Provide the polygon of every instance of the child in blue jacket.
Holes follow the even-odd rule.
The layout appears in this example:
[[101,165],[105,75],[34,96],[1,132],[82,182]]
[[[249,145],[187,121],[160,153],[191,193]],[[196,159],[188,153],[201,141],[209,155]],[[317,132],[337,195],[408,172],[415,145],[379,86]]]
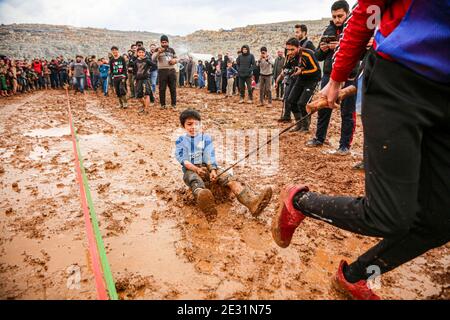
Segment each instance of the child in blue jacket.
[[109,70],[110,66],[109,65],[106,61],[106,59],[102,58],[104,59],[99,60],[99,69],[101,80],[102,87],[104,95],[105,96],[109,95],[108,94],[108,86],[109,74]]
[[229,173],[225,173],[218,177],[222,171],[218,166],[216,160],[214,146],[211,136],[201,131],[201,114],[193,109],[189,109],[182,112],[180,116],[180,122],[182,127],[186,130],[186,134],[177,138],[175,156],[177,160],[181,165],[184,175],[183,179],[186,184],[192,191],[201,210],[211,217],[215,216],[217,212],[215,208],[215,200],[212,193],[205,185],[205,180],[230,189],[237,198],[240,203],[247,207],[253,216],[258,216],[271,200],[273,190],[269,187],[264,188],[263,193],[257,194],[249,188],[246,184],[239,182]]

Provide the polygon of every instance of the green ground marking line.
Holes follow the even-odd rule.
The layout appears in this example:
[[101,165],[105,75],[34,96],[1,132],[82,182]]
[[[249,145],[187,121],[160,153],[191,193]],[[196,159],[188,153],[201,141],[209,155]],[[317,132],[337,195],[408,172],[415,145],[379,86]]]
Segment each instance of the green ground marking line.
[[74,128],[75,135],[76,141],[76,146],[80,164],[81,171],[89,209],[93,227],[98,249],[101,262],[105,277],[105,280],[110,298],[112,300],[118,300],[118,295],[116,289],[115,284],[110,267],[107,257],[105,248],[103,240],[100,232],[98,220],[94,207],[89,185],[88,180],[86,175],[82,157],[79,145],[79,140],[75,126]]

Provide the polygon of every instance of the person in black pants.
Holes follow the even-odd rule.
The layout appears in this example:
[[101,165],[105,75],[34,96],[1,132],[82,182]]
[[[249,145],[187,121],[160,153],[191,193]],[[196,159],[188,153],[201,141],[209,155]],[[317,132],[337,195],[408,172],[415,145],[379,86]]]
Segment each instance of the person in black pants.
[[177,78],[176,73],[175,66],[178,60],[174,49],[169,46],[169,40],[167,36],[163,35],[160,40],[161,44],[161,47],[157,49],[153,55],[152,54],[152,59],[157,61],[158,70],[159,86],[159,93],[161,108],[164,109],[166,108],[166,91],[168,85],[171,97],[171,106],[174,110],[176,108],[177,100],[177,94],[176,90],[177,86]]
[[[442,49],[441,44],[450,41],[448,29],[435,29],[435,25],[449,26],[448,17],[444,11],[445,4],[437,2],[430,3],[412,2],[408,11],[392,7],[385,10],[398,25],[393,25],[389,19],[383,21],[375,36],[376,46],[368,55],[363,76],[362,118],[364,139],[365,197],[329,196],[312,192],[305,186],[289,186],[282,191],[280,211],[273,220],[272,233],[277,244],[282,247],[288,247],[296,229],[306,217],[317,219],[348,231],[367,236],[382,238],[380,242],[363,254],[352,263],[341,262],[334,281],[338,288],[357,299],[379,299],[368,283],[368,279],[390,271],[432,249],[444,245],[450,241],[450,80],[450,55]],[[367,25],[367,7],[371,1],[360,1],[352,20],[347,27],[334,62],[330,83],[320,92],[328,101],[330,107],[334,106],[340,89],[365,49],[365,45],[374,32]],[[410,30],[416,30],[418,34],[408,39]],[[429,35],[428,27],[434,29],[432,36],[424,42]],[[393,38],[388,35],[394,32],[398,37]],[[407,11],[408,19],[402,19]]]
[[[332,69],[332,59],[343,31],[344,22],[347,18],[349,14],[349,4],[345,1],[336,1],[332,6],[331,11],[333,18],[329,25],[324,32],[319,47],[316,51],[316,56],[319,61],[324,61],[323,70],[323,75],[321,85],[322,90],[328,83]],[[343,100],[341,106],[341,137],[339,147],[335,154],[338,155],[349,155],[350,149],[356,123],[356,97],[350,97]],[[326,139],[328,128],[330,122],[332,111],[331,109],[322,109],[318,111],[316,134],[314,138],[308,141],[306,145],[310,147],[322,146]],[[356,66],[349,78],[354,80],[358,70],[358,66]],[[354,84],[354,81],[348,81],[345,86]]]
[[[276,80],[276,89],[285,77],[289,77],[286,83],[286,90],[284,100],[283,113],[279,122],[286,122],[290,121],[290,113],[293,112],[296,122],[307,115],[306,106],[314,92],[321,75],[321,70],[318,62],[312,50],[300,47],[300,42],[295,38],[291,38],[286,43],[287,58],[283,71]],[[290,131],[294,132],[298,131],[309,132],[310,123],[309,118],[299,123]]]
[[253,103],[253,99],[252,80],[253,71],[256,65],[256,61],[254,57],[250,52],[249,46],[245,45],[241,49],[241,55],[239,55],[236,61],[236,64],[238,68],[239,87],[240,95],[240,104],[244,103],[245,93],[245,89],[247,85],[247,88],[249,99],[248,103]]

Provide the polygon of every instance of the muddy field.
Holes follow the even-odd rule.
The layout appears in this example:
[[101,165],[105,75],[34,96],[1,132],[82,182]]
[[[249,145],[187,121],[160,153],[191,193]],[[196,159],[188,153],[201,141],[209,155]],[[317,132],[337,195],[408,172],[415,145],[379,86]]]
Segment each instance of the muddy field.
[[[335,156],[329,152],[337,147],[339,136],[339,112],[334,113],[329,134],[329,144],[319,149],[308,149],[303,144],[311,135],[287,134],[281,138],[279,145],[280,157],[278,170],[265,170],[263,165],[240,166],[233,172],[257,189],[270,184],[275,189],[272,202],[259,218],[255,219],[234,199],[219,199],[217,219],[209,223],[195,205],[193,198],[183,183],[180,167],[173,159],[173,135],[178,126],[178,112],[153,107],[148,115],[137,116],[138,101],[133,101],[129,110],[119,110],[115,99],[88,94],[84,96],[70,96],[75,124],[79,132],[81,148],[109,260],[120,298],[125,299],[342,299],[330,286],[330,279],[334,274],[341,259],[352,260],[376,243],[376,239],[357,236],[313,220],[307,220],[295,236],[289,249],[279,249],[271,239],[270,223],[277,205],[279,188],[289,182],[305,182],[312,190],[331,194],[362,195],[364,190],[364,174],[351,169],[362,158],[362,138],[359,118],[352,156],[345,157]],[[73,153],[68,124],[68,113],[64,91],[45,91],[0,100],[0,299],[95,299],[96,295],[73,161]],[[379,294],[388,299],[450,299],[450,246],[446,245],[423,256],[382,277]],[[280,114],[281,103],[277,101],[272,109],[237,104],[238,97],[229,100],[194,89],[180,89],[178,111],[191,106],[201,110],[208,129],[222,132],[227,129],[283,129],[276,121]],[[78,286],[71,286],[74,270],[82,277]]]

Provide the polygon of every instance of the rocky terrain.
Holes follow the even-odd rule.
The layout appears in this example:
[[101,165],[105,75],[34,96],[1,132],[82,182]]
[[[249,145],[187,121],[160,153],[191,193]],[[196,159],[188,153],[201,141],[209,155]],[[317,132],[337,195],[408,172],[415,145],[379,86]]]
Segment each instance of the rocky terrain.
[[[49,58],[59,55],[71,57],[75,54],[105,56],[112,45],[117,45],[124,53],[129,47],[130,43],[139,40],[144,41],[145,45],[158,41],[160,34],[149,32],[116,31],[104,29],[86,28],[77,28],[69,26],[63,26],[36,24],[13,24],[0,26],[0,54],[20,58],[27,58],[42,57]],[[201,30],[186,36],[171,36],[172,45],[176,48],[179,54],[194,53],[211,54],[215,55],[220,52],[234,54],[243,44],[247,44],[255,50],[261,46],[266,46],[273,52],[282,47],[283,43],[293,32],[293,26],[298,23],[305,23],[309,28],[310,38],[316,42],[324,28],[328,23],[327,19],[312,21],[293,21],[268,24],[254,25],[226,30],[211,31]]]

